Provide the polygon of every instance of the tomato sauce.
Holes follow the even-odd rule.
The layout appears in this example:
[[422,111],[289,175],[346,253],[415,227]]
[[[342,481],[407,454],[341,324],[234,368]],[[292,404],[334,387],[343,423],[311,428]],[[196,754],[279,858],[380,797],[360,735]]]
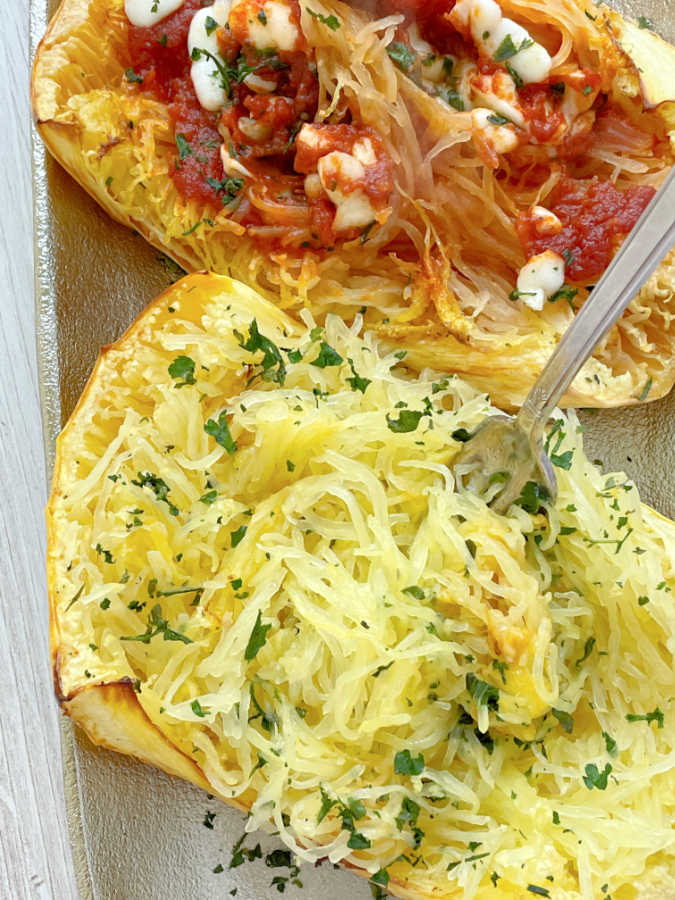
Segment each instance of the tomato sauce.
[[140,88],[166,104],[174,129],[183,149],[176,148],[176,156],[170,174],[180,195],[217,208],[221,205],[216,191],[207,180],[219,182],[225,177],[220,155],[221,138],[218,131],[218,114],[203,109],[198,102],[190,76],[191,61],[187,49],[187,36],[192,17],[203,4],[200,0],[185,0],[184,6],[152,27],[130,26],[128,41],[129,51],[135,73],[143,79]]
[[639,185],[620,192],[611,183],[593,179],[590,183],[564,177],[551,194],[546,205],[560,220],[563,226],[560,232],[552,235],[538,233],[535,221],[530,213],[520,214],[515,225],[526,258],[550,249],[566,258],[566,278],[574,282],[591,282],[603,273],[614,255],[617,245],[631,230],[655,193],[653,188]]
[[518,92],[518,98],[525,120],[529,123],[529,134],[540,143],[550,142],[561,128],[565,126],[565,118],[561,111],[554,104],[549,85],[529,84],[522,87]]

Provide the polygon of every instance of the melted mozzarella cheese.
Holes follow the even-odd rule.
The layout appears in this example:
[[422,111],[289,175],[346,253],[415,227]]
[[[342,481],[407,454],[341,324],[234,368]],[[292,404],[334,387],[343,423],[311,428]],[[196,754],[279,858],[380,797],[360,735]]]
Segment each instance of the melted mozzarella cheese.
[[184,0],[125,0],[124,6],[126,15],[132,25],[139,27],[149,27],[154,25],[175,11],[183,5]]
[[[212,19],[220,26],[226,25],[230,9],[229,0],[220,0],[211,6],[199,9],[192,18],[188,34],[188,51],[191,55],[195,49],[206,51],[216,58],[219,62],[224,63],[220,56],[216,28],[207,28],[207,19]],[[209,57],[203,56],[191,62],[191,79],[200,104],[203,108],[213,111],[222,107],[226,100],[226,93],[216,63]]]
[[337,232],[365,227],[375,220],[376,213],[367,195],[359,188],[345,194],[341,189],[340,183],[356,181],[365,175],[364,165],[352,155],[339,151],[333,151],[320,159],[317,167],[321,183],[329,198],[336,207],[336,213],[332,228]]
[[562,229],[562,223],[555,213],[540,205],[535,205],[530,212],[537,232],[541,234],[558,234]]
[[489,121],[489,117],[494,115],[493,109],[479,108],[472,110],[472,128],[487,142],[492,146],[497,153],[506,153],[518,147],[519,139],[512,125],[495,125]]
[[525,124],[525,119],[521,108],[519,104],[515,85],[510,75],[506,72],[499,71],[491,75],[482,75],[472,81],[472,86],[474,99],[482,106],[488,107],[522,128]]
[[253,179],[253,175],[236,157],[230,154],[227,143],[222,143],[220,150],[221,159],[225,174],[231,177],[243,177],[249,179]]
[[301,129],[296,138],[296,148],[303,144],[307,147],[315,151],[327,153],[330,149],[332,143],[332,139],[328,133],[319,125],[309,124],[304,124]]
[[323,194],[323,187],[319,175],[316,173],[311,173],[304,179],[304,190],[308,199],[317,199]]
[[472,60],[465,59],[460,61],[453,67],[453,75],[457,78],[456,89],[464,105],[464,110],[471,110],[474,105],[471,98],[472,90],[472,81],[478,72],[476,64]]
[[509,36],[516,49],[525,43],[530,44],[509,57],[508,62],[525,83],[541,82],[547,78],[551,69],[551,57],[543,46],[532,39],[528,31],[522,26],[510,19],[503,17],[499,5],[493,0],[459,0],[450,14],[450,20],[464,32],[469,31],[474,42],[486,56],[491,57]]
[[[268,0],[261,7],[256,4],[250,3],[250,10],[247,15],[247,25],[250,44],[260,50],[273,49],[281,51],[291,51],[295,49],[301,32],[292,20],[290,6],[280,0]],[[247,0],[242,1],[247,4]]]
[[551,250],[547,250],[542,253],[531,257],[525,265],[520,270],[517,281],[517,289],[520,293],[520,298],[527,305],[536,310],[541,310],[545,300],[551,297],[563,286],[564,280],[565,264],[563,258]]
[[244,78],[244,83],[254,92],[263,94],[273,92],[277,86],[276,82],[271,80],[265,79],[253,73],[251,73]]
[[[567,85],[563,99],[560,108],[568,125],[570,125],[581,115],[589,110],[592,106],[597,96],[598,91],[591,90],[585,95],[581,88],[576,89]],[[583,78],[583,73],[579,73]]]
[[264,122],[260,122],[250,117],[240,117],[238,120],[238,128],[249,140],[255,143],[259,143],[268,140],[272,133],[272,128],[270,124]]
[[371,166],[376,164],[377,158],[371,141],[368,137],[357,140],[352,147],[352,156],[364,166]]

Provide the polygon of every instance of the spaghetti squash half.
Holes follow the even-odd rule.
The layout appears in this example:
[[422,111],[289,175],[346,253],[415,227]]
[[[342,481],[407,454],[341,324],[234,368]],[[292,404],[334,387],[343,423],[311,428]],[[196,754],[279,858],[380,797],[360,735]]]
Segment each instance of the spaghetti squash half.
[[426,370],[414,381],[399,353],[384,353],[374,336],[331,315],[320,328],[306,312],[300,324],[229,277],[192,275],[158,298],[118,343],[105,350],[59,443],[48,515],[52,653],[62,707],[97,741],[188,779],[249,812],[248,830],[271,824],[300,860],[343,862],[393,893],[406,898],[628,898],[674,896],[675,722],[675,525],[641,504],[635,486],[620,475],[604,476],[585,459],[577,419],[561,415],[552,424],[546,445],[560,482],[555,506],[531,482],[506,515],[496,515],[483,498],[459,487],[452,462],[468,432],[491,410],[488,398],[458,378]]
[[[52,153],[114,217],[138,230],[188,270],[207,269],[241,278],[285,309],[308,307],[319,322],[332,311],[349,321],[362,306],[370,328],[409,351],[410,362],[461,372],[505,406],[519,405],[561,334],[671,166],[675,50],[650,31],[582,0],[457,0],[300,3],[296,0],[159,0],[64,0],[36,54],[32,97],[40,132]],[[613,406],[663,396],[675,380],[672,254],[634,302],[564,399],[570,405]]]

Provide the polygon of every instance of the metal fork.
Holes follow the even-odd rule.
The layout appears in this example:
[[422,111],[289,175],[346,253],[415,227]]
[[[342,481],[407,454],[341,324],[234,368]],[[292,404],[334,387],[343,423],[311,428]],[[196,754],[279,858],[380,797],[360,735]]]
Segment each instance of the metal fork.
[[517,499],[528,481],[534,481],[544,487],[553,501],[557,494],[556,478],[543,444],[543,431],[551,413],[579,370],[675,242],[675,167],[625,240],[621,248],[570,325],[529,393],[515,418],[505,415],[489,416],[478,426],[452,464],[476,463],[479,470],[481,487],[503,481],[504,487],[491,502],[491,507],[502,514]]

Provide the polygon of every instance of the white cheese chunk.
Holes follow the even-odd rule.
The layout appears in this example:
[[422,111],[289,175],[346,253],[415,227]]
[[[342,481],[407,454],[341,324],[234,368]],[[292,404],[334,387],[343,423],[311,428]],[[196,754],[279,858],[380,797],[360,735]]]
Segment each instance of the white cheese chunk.
[[489,121],[490,116],[494,116],[493,110],[480,107],[472,110],[472,128],[479,133],[482,138],[491,145],[496,153],[507,153],[518,147],[519,139],[512,125],[497,125]]
[[348,193],[343,192],[340,187],[341,183],[359,180],[365,173],[365,169],[361,162],[352,155],[339,151],[332,151],[318,161],[318,172],[321,183],[329,198],[336,205],[336,213],[332,228],[337,232],[365,227],[375,220],[376,213],[369,199],[363,190],[358,188]]
[[371,166],[376,164],[377,158],[370,138],[365,137],[360,139],[355,142],[352,148],[352,156],[364,166]]
[[483,75],[473,80],[472,85],[473,99],[481,106],[488,107],[520,127],[525,126],[525,119],[519,103],[516,89],[512,78],[507,72],[499,71],[490,76]]
[[[459,0],[450,14],[451,21],[465,31],[469,30],[473,41],[485,56],[493,57],[502,43],[509,38],[518,52],[506,59],[524,83],[532,83],[544,81],[549,75],[551,68],[551,57],[543,46],[532,39],[530,34],[524,27],[510,19],[503,17],[501,9],[494,0]],[[526,43],[522,50],[517,49]]]
[[247,18],[247,24],[250,43],[259,50],[273,49],[283,51],[293,51],[301,33],[291,17],[291,9],[286,3],[279,0],[268,0],[261,6],[251,4],[251,10]]
[[308,199],[318,199],[322,194],[324,192],[319,175],[316,173],[309,173],[304,180],[304,190]]
[[274,92],[277,86],[276,82],[271,80],[265,79],[252,72],[244,78],[244,83],[252,90],[257,93],[261,94]]
[[[207,20],[212,19],[220,26],[224,26],[227,22],[230,9],[230,0],[221,0],[210,6],[199,9],[192,18],[188,34],[188,51],[191,55],[194,49],[206,51],[224,65],[224,61],[220,58],[216,30]],[[216,63],[205,55],[193,61],[191,67],[191,79],[200,104],[203,108],[213,111],[219,109],[226,103],[226,93]]]
[[131,24],[138,27],[149,27],[156,24],[178,9],[183,5],[184,0],[125,0],[124,6],[126,15]]
[[534,222],[536,231],[541,234],[558,234],[562,229],[562,223],[555,213],[540,205],[535,205],[531,210],[531,216]]
[[542,253],[531,257],[519,272],[516,285],[522,301],[532,309],[539,310],[543,308],[544,301],[552,296],[562,287],[564,282],[565,266],[564,260],[558,254],[551,250],[547,250]]
[[221,159],[225,173],[230,177],[241,177],[253,179],[252,173],[234,156],[230,154],[227,143],[222,143],[220,150]]
[[367,195],[360,188],[348,194],[343,194],[339,189],[334,191],[327,191],[329,197],[336,206],[336,213],[333,225],[334,232],[342,232],[357,228],[364,228],[375,221],[376,213]]
[[303,145],[319,154],[328,152],[332,143],[332,139],[325,129],[320,125],[304,124],[301,128],[296,138],[296,149]]

